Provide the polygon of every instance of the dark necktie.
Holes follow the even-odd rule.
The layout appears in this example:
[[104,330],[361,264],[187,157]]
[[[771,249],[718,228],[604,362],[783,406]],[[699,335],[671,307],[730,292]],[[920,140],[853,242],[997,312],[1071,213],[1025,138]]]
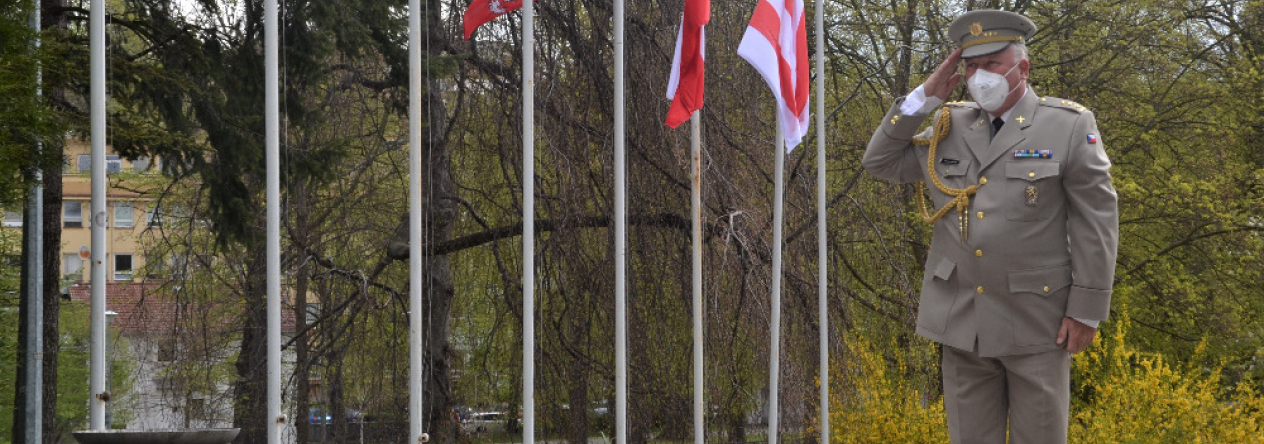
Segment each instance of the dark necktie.
[[999,117],[997,117],[992,121],[992,125],[994,128],[994,134],[999,132],[1005,121]]

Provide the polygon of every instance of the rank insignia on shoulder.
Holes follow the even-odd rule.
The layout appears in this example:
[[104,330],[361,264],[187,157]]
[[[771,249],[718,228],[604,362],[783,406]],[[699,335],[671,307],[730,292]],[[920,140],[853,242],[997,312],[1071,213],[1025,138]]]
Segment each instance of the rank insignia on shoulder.
[[1013,150],[1013,158],[1027,158],[1050,159],[1052,156],[1052,150]]
[[1090,134],[1088,135],[1087,136],[1087,143],[1090,144],[1095,144],[1097,143],[1099,139],[1097,135],[1095,134]]
[[1088,108],[1076,102],[1068,100],[1051,97],[1040,97],[1040,104],[1044,106],[1055,107],[1064,109],[1073,110],[1080,113],[1087,112]]

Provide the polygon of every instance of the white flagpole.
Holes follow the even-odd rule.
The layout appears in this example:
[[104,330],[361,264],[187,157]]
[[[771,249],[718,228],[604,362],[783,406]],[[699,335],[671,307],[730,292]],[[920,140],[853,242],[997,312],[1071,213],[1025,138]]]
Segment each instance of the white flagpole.
[[533,1],[525,1],[522,8],[523,14],[522,58],[523,106],[523,234],[523,401],[523,444],[535,444],[535,422],[534,381],[535,377],[534,358],[535,335],[534,326],[534,118],[533,111],[534,99],[534,20]]
[[825,53],[824,0],[816,0],[816,93],[817,147],[818,265],[818,316],[820,356],[819,361],[819,383],[820,397],[819,401],[820,421],[820,443],[828,444],[830,431],[829,410],[829,339],[828,304],[827,231],[826,198],[825,104]]
[[694,391],[693,404],[694,426],[694,444],[705,444],[704,399],[704,352],[703,345],[704,337],[702,279],[701,216],[701,204],[700,111],[695,111],[691,117],[691,174],[692,184],[691,193],[692,245],[692,267],[693,341],[693,379]]
[[616,444],[627,444],[627,311],[626,288],[626,215],[625,129],[624,52],[624,0],[615,0],[613,13],[614,39],[614,138],[614,221],[615,233],[614,245],[615,275],[615,354],[616,366],[615,370],[616,396]]
[[782,251],[782,241],[784,179],[783,175],[785,151],[784,146],[785,142],[783,128],[778,121],[776,134],[775,179],[775,188],[773,233],[772,271],[770,330],[771,332],[770,353],[769,414],[768,444],[777,444],[779,432],[779,388],[781,297]]
[[267,384],[268,444],[280,444],[281,430],[287,425],[281,413],[281,317],[280,260],[279,135],[278,60],[278,27],[277,0],[265,0],[265,143],[267,235],[266,242],[267,292],[266,312],[267,318]]
[[[36,168],[24,217],[23,227],[24,247],[27,252],[27,259],[24,264],[27,268],[26,284],[27,316],[23,321],[27,329],[26,347],[25,355],[21,358],[25,363],[25,440],[29,443],[42,443],[42,409],[44,402],[42,394],[43,356],[43,314],[44,306],[43,251],[44,206],[43,193],[43,173],[38,161],[42,152],[42,142],[35,142]],[[40,2],[36,0],[28,23],[36,35],[30,42],[36,53],[42,44],[38,35],[41,30]],[[42,98],[42,67],[37,63],[35,75],[37,97]]]
[[424,426],[422,395],[424,388],[422,317],[422,280],[421,197],[421,142],[420,138],[422,77],[420,49],[421,0],[409,0],[409,209],[410,257],[409,264],[409,396],[409,444],[420,444]]
[[[90,208],[92,216],[91,223],[91,248],[90,369],[90,390],[91,396],[89,414],[91,430],[104,430],[106,426],[104,417],[105,409],[105,393],[106,297],[106,272],[105,261],[107,257],[105,228],[108,219],[106,215],[105,134],[106,129],[105,40],[105,0],[92,0],[90,15],[90,90],[91,174],[90,183],[91,195]],[[32,332],[37,335],[41,332]]]

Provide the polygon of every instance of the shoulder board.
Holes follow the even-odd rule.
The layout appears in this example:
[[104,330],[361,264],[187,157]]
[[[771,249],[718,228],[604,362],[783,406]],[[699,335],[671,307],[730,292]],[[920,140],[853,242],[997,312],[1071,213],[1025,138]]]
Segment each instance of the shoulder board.
[[977,103],[973,102],[959,101],[950,101],[952,102],[947,102],[943,105],[958,108],[965,108],[976,109],[978,108]]
[[1078,103],[1069,100],[1052,97],[1041,97],[1039,101],[1040,105],[1049,107],[1060,108],[1071,110],[1081,113],[1088,111],[1088,108]]

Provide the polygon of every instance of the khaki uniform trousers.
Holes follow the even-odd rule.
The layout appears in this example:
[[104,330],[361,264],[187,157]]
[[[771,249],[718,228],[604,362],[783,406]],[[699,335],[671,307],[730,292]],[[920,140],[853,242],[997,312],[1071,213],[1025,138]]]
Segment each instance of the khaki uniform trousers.
[[943,349],[943,382],[945,394],[944,401],[952,444],[1006,444],[1007,424],[1010,444],[1066,444],[1069,421],[1070,371],[1070,354],[1061,349],[1041,353],[981,359],[976,351],[967,352],[945,345]]

